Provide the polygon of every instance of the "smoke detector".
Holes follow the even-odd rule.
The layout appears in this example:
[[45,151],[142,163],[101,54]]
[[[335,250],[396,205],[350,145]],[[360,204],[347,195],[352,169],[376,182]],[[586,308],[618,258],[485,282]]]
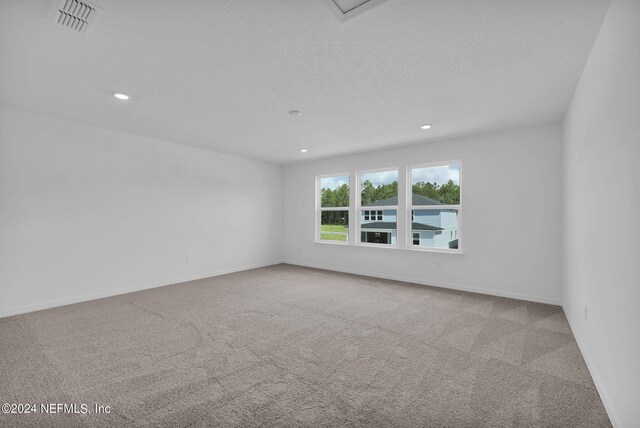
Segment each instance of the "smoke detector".
[[95,20],[97,14],[101,11],[100,7],[92,3],[82,0],[54,0],[50,14],[52,20],[56,23],[76,32],[85,33]]

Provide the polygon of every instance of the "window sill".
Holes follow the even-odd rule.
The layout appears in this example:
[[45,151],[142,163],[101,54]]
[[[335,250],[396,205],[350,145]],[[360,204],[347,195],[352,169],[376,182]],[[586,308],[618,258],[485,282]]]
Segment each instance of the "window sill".
[[350,247],[359,248],[363,247],[366,248],[375,248],[395,250],[418,252],[431,253],[445,254],[460,255],[464,255],[464,251],[460,250],[441,249],[435,248],[417,248],[413,247],[405,248],[401,248],[396,245],[390,245],[382,244],[378,245],[374,244],[352,244],[348,242],[336,241],[327,241],[317,240],[313,242],[316,244],[324,244]]
[[350,242],[340,241],[320,240],[316,240],[315,243],[318,244],[338,245],[341,246],[350,246]]
[[385,244],[365,243],[357,243],[353,245],[356,247],[381,248],[397,250],[401,248],[397,245]]
[[461,250],[454,249],[436,248],[421,248],[413,246],[412,247],[406,248],[406,250],[410,251],[423,252],[436,253],[447,254],[462,255],[465,253]]

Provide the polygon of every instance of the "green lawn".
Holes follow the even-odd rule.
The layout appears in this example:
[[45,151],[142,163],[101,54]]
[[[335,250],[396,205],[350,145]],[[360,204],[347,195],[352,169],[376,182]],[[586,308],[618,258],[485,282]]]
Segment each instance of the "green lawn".
[[345,225],[335,225],[327,224],[325,225],[321,225],[321,235],[320,240],[347,241],[348,227]]

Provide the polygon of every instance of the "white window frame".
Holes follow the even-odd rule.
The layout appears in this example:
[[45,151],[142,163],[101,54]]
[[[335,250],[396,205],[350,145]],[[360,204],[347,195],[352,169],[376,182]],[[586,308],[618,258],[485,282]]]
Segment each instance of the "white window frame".
[[[360,246],[384,248],[400,248],[399,241],[400,234],[399,217],[400,210],[398,209],[399,205],[391,206],[371,206],[363,207],[361,203],[361,176],[365,174],[393,171],[397,171],[398,193],[398,199],[400,202],[401,188],[401,167],[386,167],[384,168],[361,170],[356,171],[355,208],[357,221],[355,223],[356,228],[355,241],[356,245]],[[364,211],[384,211],[387,210],[396,210],[396,244],[381,244],[362,242],[361,237],[361,217]],[[376,232],[376,230],[371,230],[371,232]]]
[[[315,242],[317,243],[341,245],[349,245],[353,239],[352,229],[353,217],[352,208],[351,208],[353,196],[353,177],[351,173],[347,172],[343,173],[339,173],[325,174],[316,176],[316,201],[315,232]],[[341,177],[345,176],[349,178],[349,207],[321,207],[321,180],[324,178]],[[323,211],[347,211],[349,216],[348,229],[347,241],[323,240],[321,238],[321,216]]]
[[[462,218],[463,214],[462,207],[463,197],[462,174],[462,160],[451,160],[449,161],[444,161],[412,165],[406,166],[406,190],[407,206],[406,210],[407,220],[407,231],[408,235],[407,244],[407,249],[414,251],[435,252],[443,253],[462,254],[462,239],[463,234],[462,229]],[[413,205],[412,200],[412,170],[423,168],[453,165],[454,164],[459,164],[459,180],[458,184],[460,188],[460,204],[434,205]],[[454,209],[458,211],[458,249],[421,247],[413,244],[411,227],[412,221],[412,213],[416,210],[435,210],[433,209],[441,210]]]
[[[322,244],[357,246],[398,250],[406,250],[430,253],[463,254],[463,212],[462,205],[464,192],[462,182],[463,161],[459,159],[410,165],[390,166],[381,168],[357,170],[347,172],[316,175],[316,193],[315,242]],[[460,167],[459,185],[460,189],[460,205],[420,205],[412,206],[412,192],[411,173],[413,169],[429,167],[452,165],[457,163]],[[454,209],[458,211],[458,249],[420,247],[413,244],[412,217],[413,210],[420,209],[435,209]],[[375,206],[361,207],[361,175],[386,171],[397,171],[398,191],[398,205],[392,206]],[[396,210],[396,244],[380,244],[361,242],[361,218],[365,210],[376,213],[377,222],[377,211]],[[320,207],[321,188],[320,183],[323,178],[337,177],[344,176],[349,177],[349,207]],[[349,216],[348,235],[348,241],[341,241],[321,240],[321,212],[326,211],[347,211]],[[367,231],[377,231],[372,229]]]

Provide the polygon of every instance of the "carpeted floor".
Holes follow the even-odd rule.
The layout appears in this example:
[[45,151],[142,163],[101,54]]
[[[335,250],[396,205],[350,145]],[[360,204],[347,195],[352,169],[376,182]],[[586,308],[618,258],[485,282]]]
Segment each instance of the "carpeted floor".
[[[504,427],[606,427],[611,425],[560,307],[285,265],[264,268],[0,319],[0,400],[4,403],[86,403],[92,414],[0,414],[1,426],[221,426]],[[110,406],[110,414],[93,414],[95,404]]]

